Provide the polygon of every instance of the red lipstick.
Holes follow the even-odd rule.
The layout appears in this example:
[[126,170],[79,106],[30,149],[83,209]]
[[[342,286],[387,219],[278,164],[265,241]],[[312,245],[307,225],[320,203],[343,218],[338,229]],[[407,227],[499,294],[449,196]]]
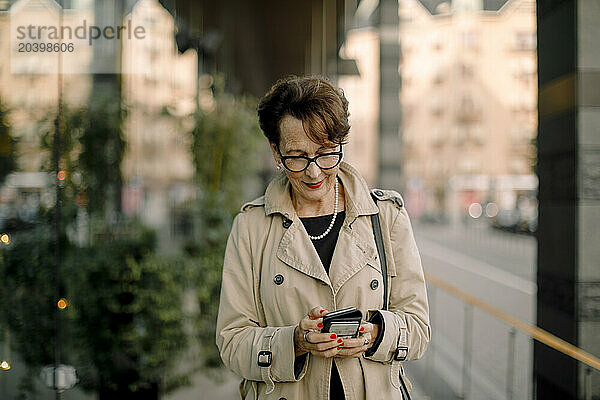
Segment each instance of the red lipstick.
[[311,184],[304,182],[303,183],[308,187],[312,189],[316,189],[320,187],[324,181],[323,179],[322,181],[312,184]]

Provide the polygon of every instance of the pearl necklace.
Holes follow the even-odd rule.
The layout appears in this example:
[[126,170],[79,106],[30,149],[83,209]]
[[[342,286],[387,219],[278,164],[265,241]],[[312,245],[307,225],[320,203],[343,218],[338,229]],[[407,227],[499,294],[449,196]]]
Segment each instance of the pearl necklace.
[[309,235],[310,240],[318,240],[322,239],[329,234],[333,227],[338,213],[338,201],[339,197],[338,192],[338,179],[336,175],[335,188],[335,195],[334,212],[333,217],[328,227],[324,233],[320,235],[317,236],[313,236]]

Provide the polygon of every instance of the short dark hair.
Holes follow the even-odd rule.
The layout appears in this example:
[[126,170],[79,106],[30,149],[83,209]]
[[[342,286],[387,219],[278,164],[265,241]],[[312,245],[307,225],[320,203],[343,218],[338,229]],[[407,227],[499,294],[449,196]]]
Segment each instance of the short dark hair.
[[350,127],[349,123],[348,102],[344,95],[343,90],[334,86],[327,78],[316,76],[299,77],[295,76],[290,76],[276,82],[260,101],[258,108],[258,114],[260,126],[268,140],[279,146],[280,138],[280,122],[285,116],[289,115],[302,121],[303,128],[309,138],[316,143],[323,144],[328,141],[338,144],[345,144]]

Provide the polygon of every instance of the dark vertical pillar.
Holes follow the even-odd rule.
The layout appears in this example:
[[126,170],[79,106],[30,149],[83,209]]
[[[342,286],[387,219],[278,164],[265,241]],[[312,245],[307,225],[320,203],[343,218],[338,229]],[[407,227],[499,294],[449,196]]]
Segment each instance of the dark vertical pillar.
[[[577,233],[578,237],[576,287],[578,345],[593,355],[600,356],[600,200],[600,47],[598,43],[600,39],[600,0],[577,0],[577,7],[577,113],[577,174],[578,218]],[[592,382],[586,382],[585,378],[587,367],[580,363],[577,373],[580,397],[589,395],[589,398],[600,398],[600,375],[597,370],[590,377]],[[586,393],[585,386],[591,393]]]
[[[538,38],[539,120],[538,144],[539,206],[538,255],[538,303],[537,322],[540,327],[594,354],[598,354],[600,339],[594,329],[600,321],[600,306],[597,294],[600,289],[599,247],[600,199],[600,78],[600,51],[597,45],[598,33],[597,21],[600,16],[600,1],[574,0],[538,0],[537,9]],[[583,373],[584,367],[569,357],[536,342],[534,349],[534,380],[537,399],[578,399],[584,396]]]
[[379,170],[378,183],[380,187],[399,190],[401,185],[401,146],[399,134],[400,120],[400,84],[399,65],[400,57],[398,4],[398,0],[380,0],[378,10],[379,31],[380,39],[380,79],[379,140]]
[[[93,78],[93,91],[111,94],[120,94],[121,48],[121,40],[103,40],[100,38],[94,42],[93,49],[93,64],[92,68]],[[128,9],[126,6],[129,1],[106,0],[94,1],[94,24],[102,29],[105,27],[115,27],[123,24],[123,18]]]

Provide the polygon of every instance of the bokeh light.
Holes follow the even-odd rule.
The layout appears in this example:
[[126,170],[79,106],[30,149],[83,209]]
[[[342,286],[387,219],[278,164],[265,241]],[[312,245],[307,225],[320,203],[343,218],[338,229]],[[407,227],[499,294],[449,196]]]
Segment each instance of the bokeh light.
[[481,204],[479,203],[472,203],[469,207],[468,211],[470,216],[473,218],[479,218],[482,214],[483,210]]
[[59,171],[57,175],[58,179],[62,181],[63,180],[66,178],[66,172],[64,170],[60,170],[62,171]]
[[67,308],[68,304],[67,300],[64,298],[62,298],[58,301],[57,306],[60,310],[63,310]]
[[498,207],[496,203],[491,202],[486,205],[485,213],[486,211],[486,216],[492,218],[496,217],[499,211]]
[[9,363],[7,362],[9,361],[3,360],[0,364],[0,368],[4,370],[9,370],[11,367]]
[[0,242],[7,245],[10,244],[10,238],[8,234],[2,234],[0,237]]

